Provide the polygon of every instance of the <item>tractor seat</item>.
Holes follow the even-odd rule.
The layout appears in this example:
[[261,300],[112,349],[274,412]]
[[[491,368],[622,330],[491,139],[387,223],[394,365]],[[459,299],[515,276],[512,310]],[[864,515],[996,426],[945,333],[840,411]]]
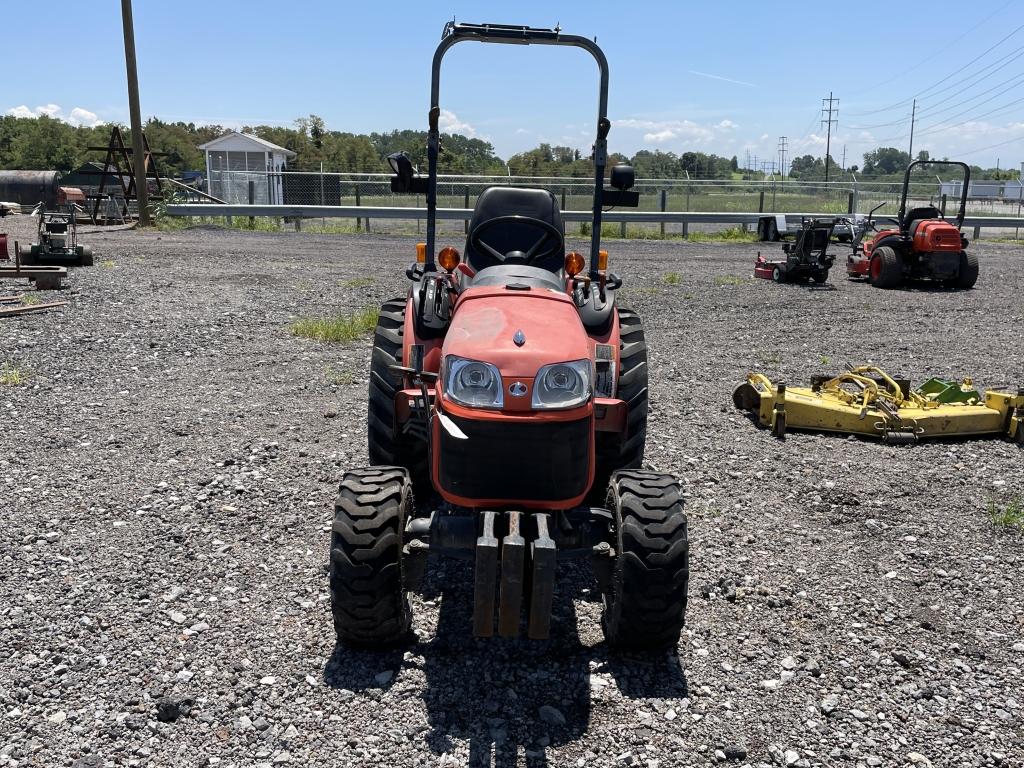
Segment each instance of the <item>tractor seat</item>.
[[906,215],[905,220],[907,224],[905,229],[910,237],[915,235],[917,229],[923,221],[938,219],[942,219],[943,217],[939,209],[933,206],[927,206],[911,209]]
[[[491,186],[484,189],[478,196],[469,227],[470,234],[480,224],[494,218],[511,215],[521,215],[545,221],[565,233],[557,200],[551,192],[542,189],[499,186]],[[511,221],[497,225],[485,234],[483,241],[499,252],[505,254],[515,251],[527,252],[544,233],[537,227]],[[467,237],[465,256],[467,264],[477,273],[502,264],[489,253],[475,250]],[[526,268],[531,269],[538,268],[554,274],[563,268],[565,254],[562,250],[535,261]]]
[[525,285],[531,288],[550,289],[559,292],[565,292],[564,277],[560,271],[556,273],[546,269],[522,264],[499,264],[485,268],[478,272],[468,283],[467,287],[500,287],[510,285]]

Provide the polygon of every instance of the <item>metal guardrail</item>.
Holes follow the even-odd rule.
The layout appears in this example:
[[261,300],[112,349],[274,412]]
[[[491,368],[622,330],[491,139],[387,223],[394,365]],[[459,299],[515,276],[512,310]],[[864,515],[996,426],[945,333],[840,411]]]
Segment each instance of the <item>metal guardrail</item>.
[[[399,219],[426,219],[426,209],[414,207],[284,205],[262,205],[168,204],[166,208],[167,215],[206,217],[213,216],[232,217],[325,218]],[[760,217],[774,214],[759,212],[705,212],[619,211],[613,210],[602,214],[603,221],[609,223],[701,223],[746,224],[756,223]],[[964,218],[963,227],[994,227],[1007,228],[1024,227],[1024,217],[985,216],[969,215]],[[441,220],[469,220],[474,210],[466,208],[437,208],[437,217]],[[592,212],[568,210],[561,213],[564,222],[586,222],[592,219]],[[834,217],[842,214],[828,213],[786,213],[786,217]]]

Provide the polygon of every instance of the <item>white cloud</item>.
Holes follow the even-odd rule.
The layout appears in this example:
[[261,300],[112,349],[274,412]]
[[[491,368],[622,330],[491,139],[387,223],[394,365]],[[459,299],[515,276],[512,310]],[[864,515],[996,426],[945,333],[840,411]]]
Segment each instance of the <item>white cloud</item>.
[[62,106],[53,103],[30,108],[26,105],[19,105],[6,110],[7,115],[20,118],[35,118],[45,115],[49,117],[63,121],[75,126],[84,126],[93,127],[104,123],[95,112],[79,107],[74,107],[68,116],[64,116]]
[[657,132],[645,133],[643,137],[645,142],[654,143],[662,143],[677,138],[678,134],[672,130],[667,128]]
[[477,133],[474,127],[468,123],[459,120],[456,114],[449,110],[442,109],[440,112],[438,125],[441,132],[461,134],[470,137],[475,137]]
[[98,118],[97,114],[83,108],[75,107],[72,110],[67,121],[75,125],[80,125],[90,127],[100,125],[104,122]]
[[724,119],[717,124],[718,128],[726,130],[737,128],[740,127],[735,123],[728,119]]

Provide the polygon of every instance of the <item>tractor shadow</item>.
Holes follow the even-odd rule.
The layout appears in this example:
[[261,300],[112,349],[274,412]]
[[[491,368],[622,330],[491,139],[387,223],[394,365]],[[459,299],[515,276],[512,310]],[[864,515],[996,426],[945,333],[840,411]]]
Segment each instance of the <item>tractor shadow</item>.
[[[611,653],[604,642],[586,646],[580,638],[575,600],[593,600],[596,593],[592,572],[587,564],[559,563],[557,571],[550,640],[534,641],[523,638],[472,638],[473,563],[439,558],[430,560],[420,593],[424,600],[439,601],[437,627],[423,639],[412,637],[406,645],[391,650],[355,650],[337,645],[322,675],[327,687],[375,696],[385,695],[410,664],[403,658],[407,650],[422,658],[423,687],[421,695],[427,713],[427,729],[420,738],[435,755],[450,755],[469,768],[513,768],[523,763],[529,768],[549,766],[548,750],[586,738],[592,709],[592,675],[609,687],[613,679],[620,695],[630,699],[688,697],[688,683],[678,655],[632,656]],[[594,696],[604,696],[603,688],[595,688]],[[468,760],[462,753],[469,742]]]
[[455,739],[470,742],[469,768],[514,768],[523,753],[526,767],[535,768],[549,765],[547,750],[583,739],[588,733],[592,704],[591,673],[613,675],[623,695],[630,697],[686,696],[687,684],[677,657],[672,659],[675,670],[666,667],[666,656],[645,660],[611,656],[603,643],[589,647],[581,641],[574,598],[583,598],[594,586],[591,570],[584,564],[558,564],[550,640],[543,641],[497,638],[478,640],[470,635],[472,608],[472,564],[448,560],[439,568],[432,568],[424,584],[424,596],[442,596],[436,634],[420,646],[424,659],[425,690],[424,695],[430,731],[425,735],[428,746],[436,755],[453,751]]

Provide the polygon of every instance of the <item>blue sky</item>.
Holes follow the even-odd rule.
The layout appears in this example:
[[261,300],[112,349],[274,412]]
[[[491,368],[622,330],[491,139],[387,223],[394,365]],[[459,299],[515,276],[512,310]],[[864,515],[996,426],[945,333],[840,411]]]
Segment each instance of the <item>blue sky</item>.
[[[809,2],[655,3],[635,2],[391,3],[237,0],[134,0],[143,116],[225,125],[286,124],[307,113],[322,115],[330,129],[358,132],[425,127],[429,96],[429,62],[446,19],[551,26],[559,22],[565,32],[597,37],[611,64],[610,149],[628,154],[644,148],[678,152],[693,150],[778,161],[778,137],[788,136],[789,154],[824,154],[821,101],[831,90],[838,99],[838,126],[832,138],[833,158],[859,164],[863,152],[881,143],[907,149],[912,96],[919,94],[915,148],[984,165],[1019,166],[1024,159],[1024,0],[992,0],[974,6],[946,0],[933,0],[924,14],[892,2],[862,2],[852,7]],[[464,43],[448,52],[442,76],[441,104],[446,128],[488,139],[503,157],[545,141],[590,149],[596,109],[596,68],[585,52],[565,48],[494,46]],[[0,112],[27,115],[47,112],[73,122],[128,121],[119,1],[59,2],[52,13],[42,13],[31,3],[4,4],[3,26],[23,41],[49,39],[48,49],[0,86]]]

